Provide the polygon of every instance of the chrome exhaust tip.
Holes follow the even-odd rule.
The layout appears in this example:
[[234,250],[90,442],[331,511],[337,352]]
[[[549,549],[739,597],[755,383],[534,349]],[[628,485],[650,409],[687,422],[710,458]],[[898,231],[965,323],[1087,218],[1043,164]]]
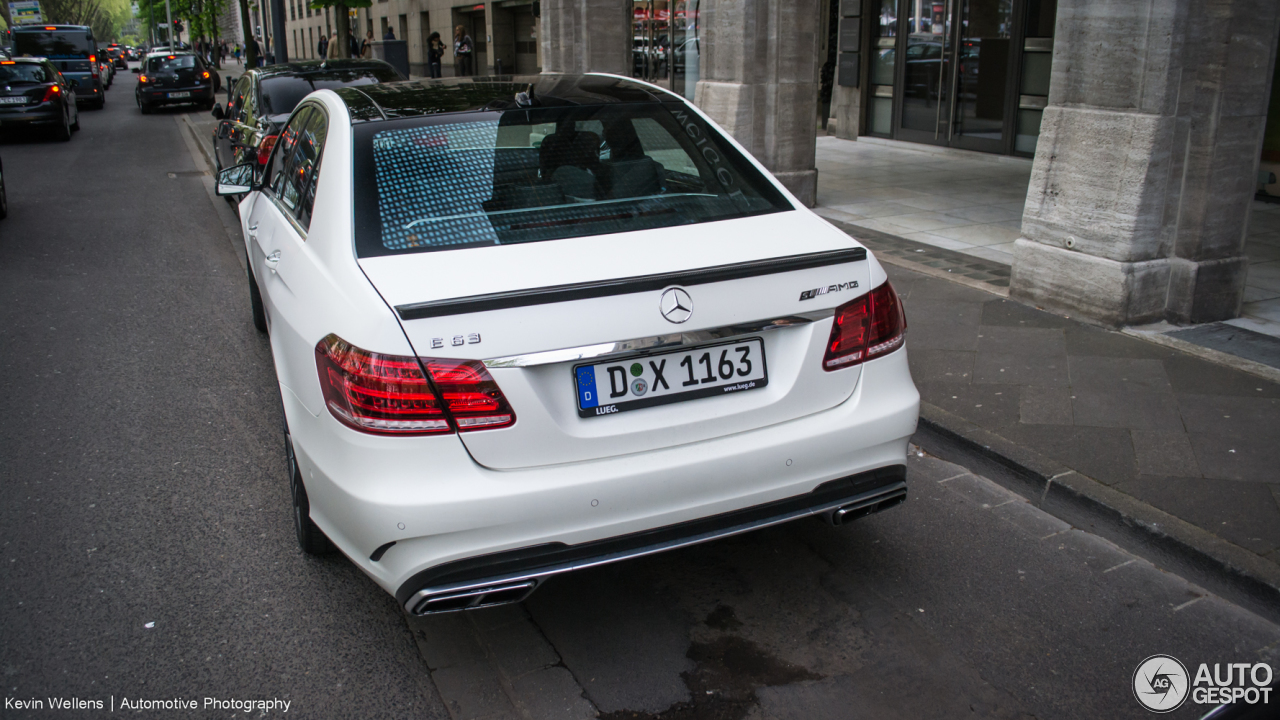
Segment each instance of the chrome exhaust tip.
[[849,523],[859,518],[894,507],[905,501],[907,492],[905,488],[898,488],[890,492],[837,508],[823,514],[824,519],[833,526],[837,526]]
[[415,594],[416,603],[412,606],[411,613],[418,616],[484,608],[521,602],[527,598],[537,586],[536,579],[454,591],[446,590],[434,593],[428,589]]

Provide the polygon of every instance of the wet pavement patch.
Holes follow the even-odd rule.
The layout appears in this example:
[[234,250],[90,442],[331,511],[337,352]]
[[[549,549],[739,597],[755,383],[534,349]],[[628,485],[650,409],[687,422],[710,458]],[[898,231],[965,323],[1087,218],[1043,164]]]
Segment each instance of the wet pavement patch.
[[[681,674],[690,691],[692,700],[674,705],[661,713],[639,713],[626,710],[599,716],[601,720],[742,720],[757,703],[756,691],[761,688],[788,685],[799,682],[820,680],[824,677],[802,667],[782,661],[751,641],[733,635],[726,635],[707,642],[694,642],[686,656],[696,663],[695,669]],[[729,624],[740,626],[731,607],[720,605],[707,617],[707,624],[712,627]]]

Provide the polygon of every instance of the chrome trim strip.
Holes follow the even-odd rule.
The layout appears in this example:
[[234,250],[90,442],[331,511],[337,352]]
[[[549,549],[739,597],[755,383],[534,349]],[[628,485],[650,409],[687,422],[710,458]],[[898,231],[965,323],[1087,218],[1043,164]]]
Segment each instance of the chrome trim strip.
[[429,598],[441,595],[455,595],[474,590],[497,590],[499,585],[528,581],[532,581],[536,590],[546,579],[560,574],[642,557],[736,535],[810,516],[819,516],[853,503],[861,503],[905,492],[907,485],[901,481],[878,489],[861,499],[847,498],[716,531],[711,531],[681,539],[551,567],[528,573],[515,573],[474,582],[461,583],[437,587],[424,588],[413,594],[404,605],[406,612],[413,616],[415,608]]
[[527,367],[627,354],[648,350],[701,344],[713,341],[775,329],[805,325],[834,316],[834,308],[811,312],[694,331],[653,336],[556,350],[486,359],[482,361],[486,367],[496,368],[517,367]]

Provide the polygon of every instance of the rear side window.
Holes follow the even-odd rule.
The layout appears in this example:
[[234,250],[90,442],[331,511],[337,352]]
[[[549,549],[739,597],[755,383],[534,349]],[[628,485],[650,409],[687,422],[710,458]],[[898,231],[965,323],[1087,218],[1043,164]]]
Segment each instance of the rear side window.
[[96,44],[91,33],[86,30],[41,30],[37,31],[25,30],[13,32],[13,48],[16,56],[41,56],[53,59],[87,59],[96,51]]
[[309,229],[322,154],[327,131],[327,117],[316,108],[308,106],[296,113],[280,136],[280,144],[273,157],[271,171],[271,189],[280,201],[297,220],[304,229]]
[[183,69],[189,69],[196,68],[196,57],[189,55],[178,55],[176,56],[162,56],[154,57],[148,60],[147,72],[153,73]]
[[26,84],[41,84],[53,82],[53,76],[49,69],[42,64],[20,62],[12,64],[0,64],[0,84],[9,84],[13,85]]
[[719,221],[793,209],[782,194],[743,156],[685,105],[651,103],[484,112],[370,123],[356,127],[355,167],[357,252],[360,257],[534,242]]

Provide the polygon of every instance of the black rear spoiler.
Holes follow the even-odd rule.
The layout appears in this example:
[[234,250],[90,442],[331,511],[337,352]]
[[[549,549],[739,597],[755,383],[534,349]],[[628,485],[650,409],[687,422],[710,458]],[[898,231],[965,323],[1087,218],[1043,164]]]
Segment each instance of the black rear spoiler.
[[402,321],[578,300],[658,290],[674,285],[691,286],[841,264],[866,260],[867,251],[862,247],[791,256],[684,271],[488,294],[395,306]]

